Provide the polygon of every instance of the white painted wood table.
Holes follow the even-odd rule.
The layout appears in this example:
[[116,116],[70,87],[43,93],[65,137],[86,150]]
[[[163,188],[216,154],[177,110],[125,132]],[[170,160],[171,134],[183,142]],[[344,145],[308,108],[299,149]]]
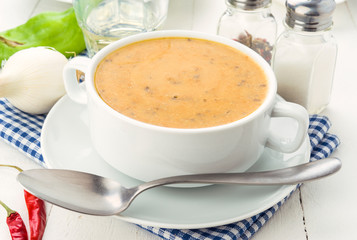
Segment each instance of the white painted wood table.
[[[357,0],[349,0],[338,4],[334,16],[334,25],[333,30],[339,46],[339,50],[331,103],[323,113],[329,117],[333,125],[330,131],[340,137],[342,144],[334,154],[343,160],[343,168],[337,174],[325,179],[305,184],[289,199],[273,217],[252,239],[277,240],[283,239],[304,240],[335,240],[339,239],[348,240],[357,239],[357,160],[356,156],[357,116],[357,5]],[[151,240],[159,238],[133,224],[110,217],[96,217],[76,213],[53,206],[49,206],[47,226],[43,240],[60,240],[133,239]],[[224,0],[171,0],[166,28],[182,28],[214,33],[218,18],[225,8]],[[44,11],[61,11],[69,8],[70,4],[53,0],[0,0],[0,31],[8,29],[23,23],[30,17]],[[22,189],[15,179],[15,171],[0,168],[0,199],[8,203],[22,214],[23,218],[27,220],[27,213],[22,198]],[[15,164],[24,169],[38,168],[38,166],[20,152],[1,140],[0,145],[0,164]],[[0,240],[6,240],[11,239],[5,222],[5,211],[0,210]],[[281,28],[281,22],[284,15],[284,8],[281,2],[273,2],[273,12],[278,20]]]

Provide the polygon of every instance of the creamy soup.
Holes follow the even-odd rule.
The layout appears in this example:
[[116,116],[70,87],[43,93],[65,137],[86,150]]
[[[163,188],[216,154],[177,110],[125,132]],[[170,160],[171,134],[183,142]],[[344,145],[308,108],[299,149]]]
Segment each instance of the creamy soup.
[[215,126],[230,123],[245,117],[257,109],[265,99],[268,87],[267,78],[259,65],[251,58],[238,50],[222,44],[200,39],[188,38],[178,38],[170,37],[141,41],[118,49],[104,58],[97,67],[95,75],[95,86],[101,98],[111,107],[122,114],[134,119],[147,123],[160,126],[176,128],[199,128]]

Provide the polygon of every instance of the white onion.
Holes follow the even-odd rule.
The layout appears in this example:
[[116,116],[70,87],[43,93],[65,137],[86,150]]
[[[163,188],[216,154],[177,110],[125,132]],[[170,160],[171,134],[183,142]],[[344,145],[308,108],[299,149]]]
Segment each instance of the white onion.
[[0,75],[0,97],[5,97],[17,108],[25,112],[32,114],[40,114],[47,113],[60,97],[61,97],[65,94],[65,90],[63,80],[63,69],[68,60],[64,55],[50,48],[44,47],[35,47],[33,48],[25,49],[17,52],[10,57],[5,63]]

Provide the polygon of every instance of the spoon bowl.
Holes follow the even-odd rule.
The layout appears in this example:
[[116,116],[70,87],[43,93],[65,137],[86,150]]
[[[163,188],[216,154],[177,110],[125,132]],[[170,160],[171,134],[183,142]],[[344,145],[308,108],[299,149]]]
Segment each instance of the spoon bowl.
[[185,175],[164,178],[144,183],[132,188],[126,188],[116,181],[108,178],[88,173],[70,170],[52,169],[34,169],[21,172],[17,177],[18,181],[23,185],[25,189],[34,195],[46,201],[61,207],[74,211],[87,214],[105,216],[118,214],[126,210],[137,196],[143,192],[149,189],[160,186],[174,184],[195,184],[199,183],[212,184],[230,184],[253,185],[290,185],[318,179],[332,174],[338,171],[341,167],[341,161],[336,158],[328,158],[287,168],[269,171],[257,172],[229,173],[217,173],[207,174]]

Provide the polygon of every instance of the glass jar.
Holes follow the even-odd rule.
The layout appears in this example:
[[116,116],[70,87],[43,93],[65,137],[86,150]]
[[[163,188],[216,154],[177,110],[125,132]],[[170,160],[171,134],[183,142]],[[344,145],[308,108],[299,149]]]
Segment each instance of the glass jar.
[[276,21],[271,12],[271,0],[226,0],[227,9],[220,18],[217,29],[217,34],[237,41],[249,47],[255,51],[265,59],[269,63],[271,62],[272,54],[277,33],[277,26]]
[[278,94],[288,101],[297,103],[305,107],[310,114],[318,114],[329,104],[334,74],[337,52],[337,44],[331,32],[332,22],[332,13],[335,7],[334,0],[317,0],[313,1],[305,0],[300,1],[292,0],[286,1],[287,11],[287,15],[285,19],[285,30],[279,37],[277,41],[272,66],[276,76],[278,84]]

